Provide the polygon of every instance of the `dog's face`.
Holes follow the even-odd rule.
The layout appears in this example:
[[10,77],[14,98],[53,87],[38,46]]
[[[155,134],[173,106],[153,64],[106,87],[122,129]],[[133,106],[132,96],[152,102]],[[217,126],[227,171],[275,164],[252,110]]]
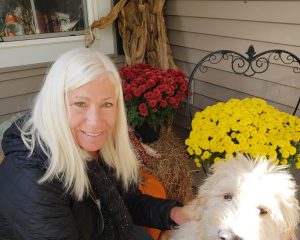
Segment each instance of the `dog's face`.
[[296,186],[291,176],[283,168],[273,165],[269,160],[254,160],[250,161],[244,157],[239,156],[239,159],[233,159],[225,163],[219,163],[215,165],[213,174],[207,178],[205,182],[200,188],[197,198],[190,203],[186,208],[186,212],[194,220],[185,224],[173,235],[173,239],[225,240],[287,240],[296,239],[295,233],[299,220],[299,208],[297,199],[295,198]]

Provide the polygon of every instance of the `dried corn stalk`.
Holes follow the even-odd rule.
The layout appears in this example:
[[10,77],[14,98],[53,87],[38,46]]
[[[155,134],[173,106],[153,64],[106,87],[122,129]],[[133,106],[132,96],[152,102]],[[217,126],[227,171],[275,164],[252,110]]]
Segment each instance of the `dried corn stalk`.
[[165,0],[129,0],[125,6],[124,6],[119,15],[118,21],[119,32],[123,39],[123,47],[125,55],[125,63],[130,66],[134,64],[143,62],[152,64],[153,66],[160,67],[167,69],[175,66],[167,36],[163,12]]
[[114,7],[108,15],[95,22],[85,30],[85,43],[86,47],[91,46],[95,40],[95,36],[93,32],[95,28],[103,29],[113,22],[119,14],[118,23],[119,32],[123,39],[123,47],[125,55],[125,64],[130,66],[136,63],[142,63],[140,62],[149,63],[156,67],[162,67],[164,70],[175,66],[167,36],[166,28],[163,13],[165,0],[120,0]]

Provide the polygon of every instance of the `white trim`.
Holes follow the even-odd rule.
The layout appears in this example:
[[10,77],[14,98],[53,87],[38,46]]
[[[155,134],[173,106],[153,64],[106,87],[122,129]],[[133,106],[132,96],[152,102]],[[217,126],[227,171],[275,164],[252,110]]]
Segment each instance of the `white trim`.
[[[0,63],[0,68],[17,66],[47,62],[51,62],[64,52],[77,47],[85,47],[84,36],[82,35],[77,36],[57,37],[53,38],[37,39],[20,41],[0,42],[0,54],[1,58]],[[105,54],[116,54],[115,37],[113,26],[109,26],[108,28],[96,31],[96,40],[92,47],[99,50]],[[101,16],[105,16],[110,10],[112,8],[112,4],[111,0],[107,1],[99,0],[86,0],[87,5],[88,19],[89,23],[92,23],[95,19],[99,20]]]
[[41,45],[51,44],[56,43],[60,43],[74,41],[82,41],[84,40],[84,36],[82,35],[77,35],[79,36],[74,36],[58,37],[52,38],[36,39],[20,41],[14,41],[1,43],[1,49],[3,48],[22,47],[32,46]]

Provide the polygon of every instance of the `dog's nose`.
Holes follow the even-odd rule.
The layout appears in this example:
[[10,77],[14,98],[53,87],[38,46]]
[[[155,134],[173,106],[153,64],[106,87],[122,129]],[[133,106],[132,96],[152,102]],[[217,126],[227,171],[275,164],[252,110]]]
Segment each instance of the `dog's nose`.
[[240,238],[230,230],[220,230],[218,234],[218,240],[241,240],[241,238]]

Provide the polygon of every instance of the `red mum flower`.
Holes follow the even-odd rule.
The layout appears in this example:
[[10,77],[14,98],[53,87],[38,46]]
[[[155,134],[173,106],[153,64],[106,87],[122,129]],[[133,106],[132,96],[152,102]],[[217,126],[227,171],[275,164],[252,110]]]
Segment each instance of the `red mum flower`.
[[138,108],[139,108],[140,114],[143,116],[147,116],[148,114],[148,109],[145,103],[141,103]]
[[133,92],[136,97],[140,97],[142,93],[139,88],[137,88],[133,91],[135,92]]
[[142,95],[147,89],[145,85],[141,85],[140,87],[139,85],[139,90],[141,93]]
[[147,86],[150,87],[151,87],[155,86],[156,82],[157,82],[154,78],[150,78],[147,82]]
[[150,99],[148,103],[150,107],[155,107],[157,105],[157,101],[153,99],[151,101]]
[[166,94],[167,92],[168,96],[173,96],[174,92],[174,88],[172,86],[168,86],[166,89]]
[[187,91],[188,87],[188,86],[187,82],[186,84],[182,84],[180,87],[180,90],[184,92]]
[[147,105],[145,103],[141,103],[138,108],[139,108],[140,111],[144,111],[147,110]]
[[161,92],[158,87],[154,89],[153,92],[155,95],[160,95],[161,93]]
[[147,109],[146,111],[140,111],[140,113],[143,117],[147,117],[149,113]]
[[146,99],[150,99],[154,97],[153,96],[152,92],[146,92],[144,95],[144,96]]
[[172,107],[175,109],[178,109],[179,105],[177,102],[173,104],[172,103]]
[[174,104],[176,103],[176,99],[174,97],[170,97],[169,99],[168,97],[168,102],[173,105]]
[[126,94],[124,98],[126,102],[127,102],[131,101],[132,97],[131,98],[131,94]]
[[160,102],[160,106],[163,108],[167,107],[168,104],[166,100],[161,100]]

